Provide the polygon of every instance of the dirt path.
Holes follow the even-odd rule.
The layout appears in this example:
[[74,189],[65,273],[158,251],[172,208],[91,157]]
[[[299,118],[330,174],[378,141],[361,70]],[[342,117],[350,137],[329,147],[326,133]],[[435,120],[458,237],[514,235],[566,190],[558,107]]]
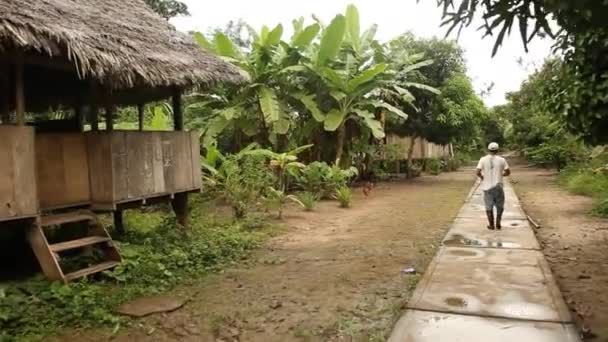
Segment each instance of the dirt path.
[[[526,211],[536,220],[541,222],[542,228],[536,231],[538,238],[568,305],[572,311],[580,329],[591,329],[586,335],[586,340],[608,342],[608,267],[608,254],[606,249],[608,244],[608,220],[596,219],[588,214],[593,203],[590,198],[570,194],[556,185],[554,172],[520,166],[515,168],[513,176],[515,187]],[[594,340],[591,335],[597,335]]]
[[[300,210],[289,210],[286,214],[287,233],[273,239],[253,257],[249,264],[206,278],[205,283],[177,290],[186,293],[196,293],[195,297],[186,307],[171,314],[156,316],[135,322],[132,327],[120,331],[113,341],[338,341],[384,341],[417,280],[419,275],[407,275],[400,271],[408,266],[422,272],[434,254],[437,245],[462,204],[474,178],[471,170],[419,178],[410,182],[393,183],[378,185],[367,199],[358,190],[351,209],[338,209],[336,202],[322,202],[314,212],[307,213]],[[78,341],[106,340],[109,332],[81,332]]]

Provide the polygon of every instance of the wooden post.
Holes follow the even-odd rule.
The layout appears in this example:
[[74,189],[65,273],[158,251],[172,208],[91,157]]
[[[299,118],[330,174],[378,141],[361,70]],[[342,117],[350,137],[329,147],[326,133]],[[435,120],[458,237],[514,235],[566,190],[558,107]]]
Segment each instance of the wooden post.
[[123,211],[119,209],[118,209],[113,212],[114,229],[120,234],[124,234],[125,232],[124,228]]
[[91,104],[90,113],[90,118],[91,130],[93,131],[97,131],[99,130],[98,119],[98,114],[99,110],[97,105],[95,104]]
[[74,108],[75,119],[77,120],[79,129],[81,133],[84,129],[84,119],[82,103],[81,101],[78,101]]
[[7,65],[0,65],[0,71],[1,69],[0,78],[0,119],[2,122],[2,124],[8,124],[10,120],[9,110],[10,102],[10,70]]
[[179,131],[183,131],[184,128],[183,121],[182,103],[181,98],[181,91],[179,88],[175,88],[172,98],[172,106],[174,118],[174,130]]
[[[188,226],[188,219],[189,215],[188,208],[188,193],[176,193],[173,198],[172,205],[173,209],[176,215],[177,221],[181,226],[186,227]],[[172,103],[174,118],[174,127],[175,131],[183,131],[184,128],[183,123],[183,117],[181,97],[181,90],[176,87],[173,94],[172,99]]]
[[16,64],[15,78],[16,96],[15,108],[16,110],[16,121],[17,125],[25,125],[25,109],[24,72],[24,66],[22,61],[17,61]]
[[144,108],[145,110],[144,104],[140,104],[137,106],[138,112],[138,127],[139,131],[143,131],[144,127]]
[[106,130],[111,131],[113,130],[113,118],[115,111],[115,107],[112,105],[107,105],[105,108],[105,116]]

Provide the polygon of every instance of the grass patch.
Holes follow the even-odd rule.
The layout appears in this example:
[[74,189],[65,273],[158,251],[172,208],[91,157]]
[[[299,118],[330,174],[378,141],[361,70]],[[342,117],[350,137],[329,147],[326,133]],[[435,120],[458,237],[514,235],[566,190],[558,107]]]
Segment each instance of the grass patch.
[[604,217],[608,217],[608,173],[597,170],[608,164],[608,155],[604,155],[584,163],[572,164],[568,166],[559,174],[558,183],[573,193],[586,196],[593,197],[595,202],[592,213],[597,216]]
[[116,241],[124,262],[111,272],[106,272],[96,280],[84,280],[66,285],[46,281],[43,276],[38,275],[25,281],[0,284],[0,341],[38,340],[65,327],[87,327],[104,325],[118,328],[126,322],[126,318],[112,314],[113,309],[121,303],[139,296],[165,292],[188,279],[194,279],[236,263],[243,259],[274,231],[260,219],[235,221],[221,217],[213,217],[207,209],[209,204],[200,197],[194,196],[191,202],[192,211],[190,231],[179,229],[169,208],[159,208],[152,210],[126,212],[127,233]]

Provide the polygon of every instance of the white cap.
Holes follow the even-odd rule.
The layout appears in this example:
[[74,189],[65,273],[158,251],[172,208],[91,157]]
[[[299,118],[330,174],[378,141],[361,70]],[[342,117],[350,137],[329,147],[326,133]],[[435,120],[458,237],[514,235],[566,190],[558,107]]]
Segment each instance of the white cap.
[[491,142],[488,146],[488,150],[493,151],[497,151],[499,150],[499,146],[498,143],[494,142]]

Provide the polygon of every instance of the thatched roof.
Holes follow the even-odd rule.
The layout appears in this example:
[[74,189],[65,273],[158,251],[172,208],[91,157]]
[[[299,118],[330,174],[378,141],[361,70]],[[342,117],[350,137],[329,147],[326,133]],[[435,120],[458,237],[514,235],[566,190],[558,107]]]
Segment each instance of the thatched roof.
[[225,81],[234,82],[244,80],[237,68],[224,61],[201,50],[190,37],[177,31],[163,19],[146,6],[142,0],[0,0],[0,55],[20,51],[66,60],[74,65],[80,79],[94,79],[105,87],[116,89],[167,87],[172,86],[184,87],[199,83],[208,84]]

